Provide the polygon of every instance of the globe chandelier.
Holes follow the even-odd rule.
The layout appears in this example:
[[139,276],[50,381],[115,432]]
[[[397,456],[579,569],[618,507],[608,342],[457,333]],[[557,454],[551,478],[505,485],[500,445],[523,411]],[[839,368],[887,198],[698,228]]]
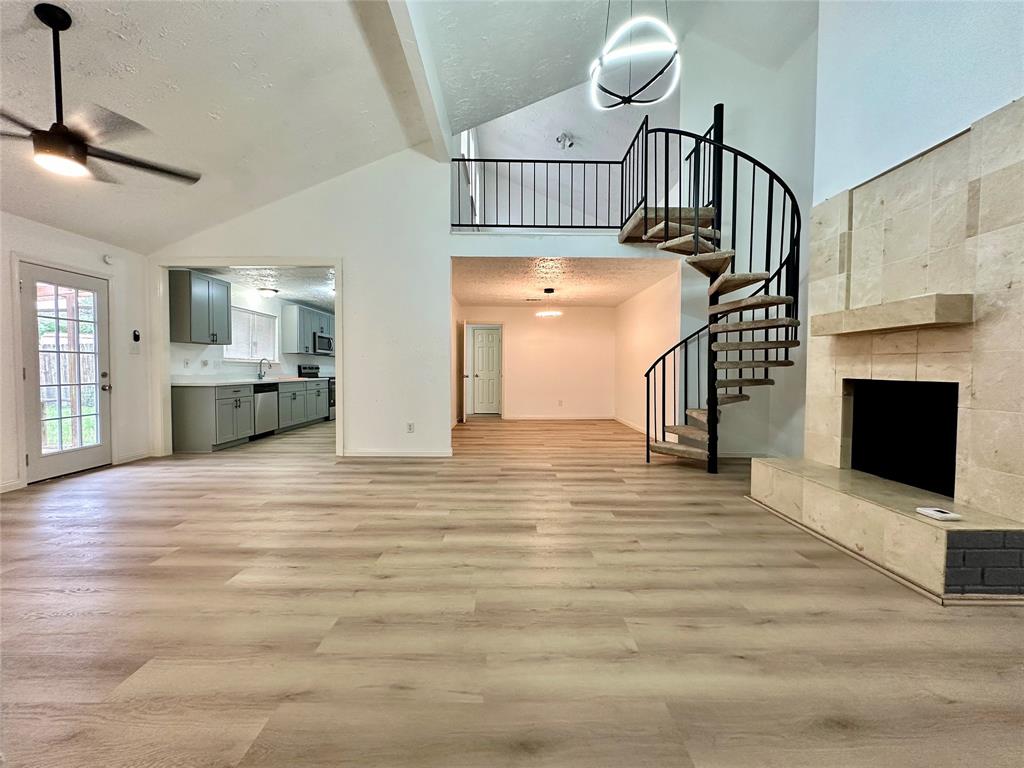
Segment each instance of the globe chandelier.
[[[677,87],[681,72],[681,61],[676,37],[668,25],[668,1],[665,2],[665,21],[649,16],[633,16],[631,2],[629,19],[608,36],[611,0],[609,0],[606,21],[606,41],[599,56],[592,62],[589,72],[591,101],[594,107],[601,110],[609,110],[632,104],[649,105],[666,100]],[[620,93],[607,83],[610,68],[628,66],[627,85],[624,93]],[[638,67],[640,86],[633,88],[633,65]],[[661,84],[668,78],[667,86],[662,91]],[[642,34],[641,40],[634,42],[634,36]]]

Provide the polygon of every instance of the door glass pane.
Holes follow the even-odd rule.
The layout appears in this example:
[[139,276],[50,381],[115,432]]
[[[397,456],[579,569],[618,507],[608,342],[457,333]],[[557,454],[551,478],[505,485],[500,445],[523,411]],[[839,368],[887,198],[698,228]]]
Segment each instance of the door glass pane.
[[40,410],[42,419],[50,419],[59,417],[59,411],[58,388],[51,386],[40,387]]
[[82,383],[94,383],[97,381],[96,374],[96,354],[79,354],[79,378]]
[[95,321],[95,293],[91,291],[78,290],[77,294],[78,304],[78,319],[86,321]]
[[59,383],[58,356],[56,352],[39,352],[39,361],[40,385],[55,385]]
[[78,347],[78,323],[74,321],[60,320],[58,323],[58,347],[60,351],[76,351]]
[[61,449],[65,451],[72,449],[82,447],[81,434],[81,418],[63,418],[60,420],[61,428]]
[[77,318],[77,298],[75,288],[64,286],[58,286],[57,291],[57,304],[59,316],[63,318]]
[[78,334],[79,350],[85,352],[95,352],[96,348],[95,339],[96,327],[94,323],[86,322],[82,322],[78,324]]
[[56,286],[51,284],[43,283],[36,283],[37,307],[37,315],[41,316],[56,317],[56,306],[55,302],[56,290]]
[[79,387],[75,386],[61,386],[60,391],[61,417],[73,416],[77,416],[81,414],[81,399]]
[[95,385],[81,387],[80,399],[81,411],[84,414],[97,414],[97,403],[98,399],[97,388]]
[[56,332],[57,326],[57,321],[50,318],[40,317],[37,322],[38,326],[38,350],[57,350],[57,336]]
[[62,352],[60,355],[60,384],[75,384],[79,383],[79,355],[74,353],[68,354]]
[[42,454],[48,454],[60,451],[59,420],[41,421]]
[[98,417],[95,415],[81,417],[81,443],[83,447],[86,446],[98,445],[99,441]]

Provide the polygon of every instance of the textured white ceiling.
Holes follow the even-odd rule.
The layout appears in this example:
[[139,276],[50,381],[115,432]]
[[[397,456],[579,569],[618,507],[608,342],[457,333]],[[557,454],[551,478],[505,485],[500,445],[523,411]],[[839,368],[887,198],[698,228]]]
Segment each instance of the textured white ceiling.
[[[438,68],[446,110],[454,133],[478,126],[584,82],[590,64],[605,41],[607,0],[412,0],[421,4],[427,40]],[[684,45],[686,34],[697,33],[721,43],[740,55],[767,67],[778,67],[817,25],[817,2],[810,0],[672,0],[668,3],[670,25]],[[665,18],[665,0],[614,0],[610,6],[610,28],[614,29],[632,14]],[[594,114],[588,100],[580,100],[562,117],[592,120]]]
[[[109,145],[111,149],[201,171],[204,178],[192,188],[115,166],[105,165],[122,185],[63,179],[46,173],[31,162],[27,143],[4,141],[1,155],[3,208],[16,214],[145,253],[199,230],[428,139],[424,120],[387,3],[379,2],[64,2],[75,23],[62,37],[65,113],[73,115],[76,105],[92,102],[122,113],[148,127],[153,134]],[[33,2],[0,1],[2,100],[4,108],[40,126],[53,121],[52,70],[49,32],[32,15]]]
[[[618,160],[623,156],[646,114],[650,119],[651,127],[678,128],[680,114],[678,90],[668,100],[644,109],[636,108],[620,109],[597,113],[589,107],[588,84],[584,83],[485,123],[477,131],[480,157],[570,160]],[[554,139],[566,130],[573,135],[575,142],[572,148],[563,150]]]
[[[453,296],[464,306],[560,306],[570,305],[614,307],[662,279],[678,271],[680,261],[675,258],[531,258],[453,257],[452,262]],[[544,295],[543,288],[556,288],[552,296]],[[538,298],[542,301],[534,303],[526,300]]]
[[196,267],[197,271],[221,277],[233,284],[255,289],[264,288],[275,288],[279,291],[276,298],[316,308],[333,314],[335,309],[335,269],[325,267],[283,267],[275,266],[257,267]]

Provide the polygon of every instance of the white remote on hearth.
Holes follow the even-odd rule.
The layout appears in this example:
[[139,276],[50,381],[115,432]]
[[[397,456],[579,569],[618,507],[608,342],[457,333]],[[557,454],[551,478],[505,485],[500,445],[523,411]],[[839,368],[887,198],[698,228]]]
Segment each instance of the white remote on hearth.
[[917,514],[918,513],[936,520],[949,521],[962,519],[960,514],[936,507],[916,507]]

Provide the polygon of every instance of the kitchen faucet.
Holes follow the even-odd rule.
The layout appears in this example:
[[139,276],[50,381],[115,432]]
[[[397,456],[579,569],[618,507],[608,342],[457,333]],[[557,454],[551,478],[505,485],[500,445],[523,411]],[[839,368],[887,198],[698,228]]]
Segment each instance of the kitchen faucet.
[[271,362],[267,358],[263,358],[259,361],[258,368],[257,379],[261,381],[265,378],[267,374],[263,369],[263,363],[266,362],[268,371],[272,366]]

